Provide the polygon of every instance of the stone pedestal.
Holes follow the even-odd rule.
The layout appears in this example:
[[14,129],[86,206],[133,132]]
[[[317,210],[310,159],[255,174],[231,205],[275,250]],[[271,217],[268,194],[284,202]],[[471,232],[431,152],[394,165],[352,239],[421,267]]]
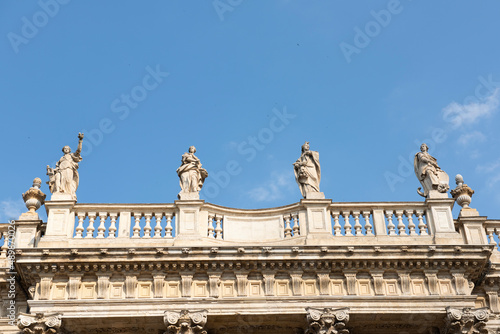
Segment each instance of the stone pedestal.
[[67,240],[73,237],[75,225],[75,215],[72,209],[76,203],[76,200],[70,200],[66,201],[47,201],[45,204],[48,216],[47,222],[46,233],[40,242],[44,243],[56,240]]
[[316,244],[321,241],[317,239],[332,239],[332,228],[330,214],[328,208],[332,201],[329,199],[302,199],[301,203],[306,210],[306,216],[305,223],[301,229],[301,235],[306,237],[308,244]]
[[175,225],[176,227],[176,235],[174,243],[176,245],[185,245],[187,244],[192,245],[192,241],[207,236],[207,225],[206,220],[202,220],[200,210],[204,203],[204,200],[179,200],[175,202],[177,208]]
[[428,199],[425,201],[428,208],[427,212],[428,226],[430,234],[433,235],[436,244],[459,244],[463,243],[461,235],[456,231],[452,214],[452,210],[455,200],[446,198],[440,199]]

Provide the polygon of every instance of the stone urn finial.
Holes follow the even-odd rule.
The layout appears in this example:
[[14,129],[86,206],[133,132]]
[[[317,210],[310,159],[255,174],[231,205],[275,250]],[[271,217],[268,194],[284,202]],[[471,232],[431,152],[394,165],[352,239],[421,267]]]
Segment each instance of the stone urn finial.
[[24,201],[26,206],[31,214],[36,214],[35,211],[39,209],[42,204],[44,203],[46,196],[40,189],[41,184],[42,182],[40,178],[35,178],[33,181],[33,186],[29,190],[22,194],[22,197]]
[[473,190],[468,186],[464,182],[462,175],[458,174],[457,174],[455,178],[455,179],[457,186],[456,188],[450,191],[451,194],[456,201],[461,207],[466,208],[464,209],[469,208],[469,204],[471,203],[471,197],[474,193],[474,190]]

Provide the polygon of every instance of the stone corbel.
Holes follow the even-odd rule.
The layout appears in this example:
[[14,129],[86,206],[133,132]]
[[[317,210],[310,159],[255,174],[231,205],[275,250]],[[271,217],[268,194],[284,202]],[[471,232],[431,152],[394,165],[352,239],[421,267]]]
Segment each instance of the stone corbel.
[[248,277],[248,273],[238,273],[236,274],[237,288],[237,292],[238,296],[247,296]]
[[499,290],[498,280],[494,278],[490,278],[486,280],[485,289],[486,294],[488,297],[489,304],[490,310],[494,313],[500,313],[500,303],[498,294]]
[[61,333],[62,319],[62,315],[58,313],[45,315],[42,313],[37,313],[35,316],[28,314],[21,313],[18,318],[17,325],[20,330],[21,328],[21,333],[51,334],[57,334]]
[[376,295],[385,295],[384,282],[383,276],[383,272],[372,272],[371,275],[373,279],[373,283],[375,294]]
[[264,283],[265,295],[268,296],[274,296],[274,289],[275,277],[275,273],[264,273],[263,275],[264,279]]
[[344,274],[346,278],[347,294],[350,295],[356,295],[356,273],[354,272],[349,272],[351,273],[345,272]]
[[444,328],[442,333],[447,334],[488,334],[488,331],[485,327],[489,317],[488,307],[475,309],[467,308],[460,309],[448,307],[446,309],[447,314]]
[[48,300],[50,299],[50,295],[52,284],[53,277],[54,275],[50,273],[46,273],[48,274],[40,274],[39,293],[39,300]]
[[137,285],[137,277],[134,275],[127,275],[125,279],[125,290],[126,298],[135,298],[136,291]]
[[220,273],[209,273],[209,296],[214,298],[218,298],[219,296],[220,276],[221,276]]
[[162,298],[163,296],[163,289],[165,277],[165,274],[162,274],[156,273],[154,274],[153,275],[153,280],[154,294],[154,298]]
[[349,320],[349,308],[345,308],[339,309],[334,310],[329,308],[322,309],[306,308],[308,325],[307,329],[305,330],[305,334],[319,334],[323,333],[336,334],[349,334],[349,330],[345,328],[347,323]]
[[111,275],[109,274],[98,274],[97,289],[97,298],[100,299],[104,299],[108,296],[107,295],[109,288],[110,282],[109,282]]
[[290,273],[291,281],[292,292],[294,296],[298,296],[302,295],[302,283],[303,281],[302,276],[302,272],[292,272],[294,273]]
[[431,295],[437,295],[441,294],[439,292],[438,284],[437,271],[436,273],[432,272],[433,273],[429,272],[430,273],[425,273],[427,285],[428,285],[429,293]]
[[193,274],[181,274],[181,289],[182,297],[191,297],[191,288],[192,284]]
[[399,278],[402,294],[405,295],[411,295],[411,279],[409,273],[401,273],[399,274]]
[[183,310],[180,312],[166,311],[164,315],[164,323],[167,328],[166,332],[163,334],[208,334],[204,327],[207,321],[207,315],[208,311],[204,310],[193,312],[187,310]]
[[68,288],[68,299],[78,299],[78,294],[80,287],[83,274],[79,273],[73,273],[69,275]]

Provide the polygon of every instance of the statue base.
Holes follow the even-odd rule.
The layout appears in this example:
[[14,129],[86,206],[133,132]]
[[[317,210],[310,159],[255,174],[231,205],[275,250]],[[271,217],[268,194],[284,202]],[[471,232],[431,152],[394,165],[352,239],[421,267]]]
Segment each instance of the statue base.
[[466,208],[462,208],[459,214],[459,217],[479,217],[479,214],[477,210],[473,208],[468,207]]
[[325,196],[323,192],[313,192],[311,193],[306,193],[305,198],[306,199],[325,199]]
[[57,192],[59,193],[53,193],[50,200],[53,201],[72,201],[76,200],[76,196],[72,196],[71,194],[65,193],[61,193]]
[[199,192],[180,192],[178,195],[178,199],[181,200],[199,200]]

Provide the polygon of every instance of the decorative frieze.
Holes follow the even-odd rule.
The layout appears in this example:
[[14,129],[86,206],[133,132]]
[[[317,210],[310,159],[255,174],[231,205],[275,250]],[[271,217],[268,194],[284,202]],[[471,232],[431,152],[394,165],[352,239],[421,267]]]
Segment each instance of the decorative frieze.
[[180,312],[166,311],[164,315],[164,321],[167,331],[163,334],[207,334],[206,329],[205,331],[204,327],[207,321],[207,311],[205,310],[195,312],[191,312],[187,310],[183,310]]
[[345,308],[333,310],[334,309],[328,308],[322,309],[306,308],[308,325],[307,329],[305,330],[305,334],[349,334],[349,330],[346,329],[346,325],[349,320],[349,308]]

